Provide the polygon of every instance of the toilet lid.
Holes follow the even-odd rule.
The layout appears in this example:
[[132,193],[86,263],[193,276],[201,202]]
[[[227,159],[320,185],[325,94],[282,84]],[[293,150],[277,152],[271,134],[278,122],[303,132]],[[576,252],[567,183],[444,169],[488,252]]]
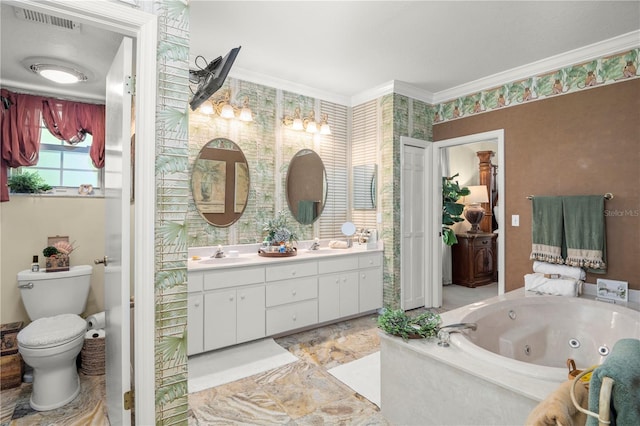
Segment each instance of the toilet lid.
[[34,321],[18,333],[17,340],[20,345],[28,347],[44,347],[62,344],[84,334],[87,328],[87,322],[76,314],[63,314],[52,317],[41,318]]

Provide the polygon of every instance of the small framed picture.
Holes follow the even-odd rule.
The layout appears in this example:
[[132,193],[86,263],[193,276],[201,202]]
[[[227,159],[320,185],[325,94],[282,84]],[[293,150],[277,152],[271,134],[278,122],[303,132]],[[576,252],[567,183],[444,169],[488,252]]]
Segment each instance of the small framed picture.
[[597,279],[597,296],[598,298],[616,302],[628,302],[628,282],[614,280],[604,279]]

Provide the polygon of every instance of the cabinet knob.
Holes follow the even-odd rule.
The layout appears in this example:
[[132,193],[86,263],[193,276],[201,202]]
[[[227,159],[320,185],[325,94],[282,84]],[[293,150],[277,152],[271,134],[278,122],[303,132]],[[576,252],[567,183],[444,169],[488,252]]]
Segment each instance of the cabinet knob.
[[482,244],[486,244],[485,245],[489,243],[487,242],[489,241],[486,240],[482,241]]
[[373,264],[373,260],[371,259],[369,259],[369,263],[370,265]]
[[342,281],[345,282],[347,281],[345,276],[344,278],[343,276]]
[[200,302],[198,301],[194,303],[195,308],[196,307],[199,307],[200,306]]
[[230,298],[229,296],[229,301],[233,301],[234,299],[234,298],[232,295]]
[[296,290],[292,290],[292,295],[295,296],[296,296],[297,293]]
[[297,318],[295,314],[292,316],[292,320],[295,321],[296,321]]
[[296,271],[294,269],[291,273],[291,275],[295,276],[296,275]]
[[339,280],[340,282],[339,278],[338,279],[337,278],[335,282],[337,283],[335,284],[339,284]]
[[361,278],[365,279],[366,278],[366,274],[362,274],[361,277]]
[[245,295],[241,295],[240,298],[241,300],[245,300]]

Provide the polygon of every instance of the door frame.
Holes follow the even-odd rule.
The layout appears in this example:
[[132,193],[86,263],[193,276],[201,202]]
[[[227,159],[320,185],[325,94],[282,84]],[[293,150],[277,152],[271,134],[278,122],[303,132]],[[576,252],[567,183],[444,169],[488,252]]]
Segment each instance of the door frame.
[[[109,1],[78,2],[65,0],[5,0],[7,4],[23,7],[60,17],[71,19],[136,39],[136,56],[134,60],[136,76],[145,76],[135,82],[135,118],[136,138],[134,182],[140,187],[141,182],[155,182],[155,134],[156,88],[157,16],[120,4]],[[134,283],[135,312],[134,316],[135,336],[134,384],[136,388],[146,390],[135,394],[135,406],[136,424],[155,424],[155,392],[149,390],[155,389],[155,355],[154,337],[155,333],[154,286],[155,185],[146,185],[145,189],[136,191],[134,214],[134,234],[135,248],[132,262],[135,266]],[[130,181],[122,184],[129,185]]]
[[498,212],[502,222],[500,231],[497,238],[498,254],[498,295],[504,294],[505,288],[505,243],[506,219],[504,214],[505,204],[505,183],[504,179],[505,173],[504,129],[497,130],[480,133],[449,139],[434,142],[435,149],[432,158],[432,177],[433,189],[432,196],[433,216],[432,229],[438,231],[431,234],[437,236],[432,242],[432,277],[427,282],[433,300],[438,306],[442,306],[442,286],[441,223],[442,195],[440,168],[440,161],[441,149],[461,145],[480,142],[493,141],[497,142],[498,165],[497,176],[497,185],[501,202],[498,203]]
[[[424,291],[425,299],[425,306],[432,307],[433,303],[432,293],[429,287],[429,273],[432,269],[433,256],[432,249],[433,251],[432,243],[428,236],[433,234],[433,230],[432,225],[434,221],[433,217],[434,211],[428,208],[429,203],[432,198],[433,184],[431,181],[433,175],[429,173],[429,165],[433,163],[434,149],[434,144],[430,142],[401,135],[400,140],[400,206],[404,206],[404,187],[402,184],[402,177],[404,165],[405,144],[426,150],[425,151],[425,178],[424,187],[426,191],[424,199],[424,210],[425,237],[424,241],[425,265],[425,287]],[[400,239],[399,243],[400,247],[401,265],[402,265],[403,242],[403,237],[402,233],[404,228],[403,216],[400,212]],[[400,306],[404,310],[404,287],[402,283],[402,273],[400,273]]]

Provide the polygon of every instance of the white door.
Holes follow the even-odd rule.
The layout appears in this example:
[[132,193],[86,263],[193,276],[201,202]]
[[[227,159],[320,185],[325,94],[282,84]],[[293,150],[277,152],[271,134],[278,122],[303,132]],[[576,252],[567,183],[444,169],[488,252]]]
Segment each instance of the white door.
[[427,151],[426,142],[402,137],[401,178],[401,232],[402,236],[401,247],[401,307],[405,310],[426,306],[429,301],[425,296],[427,273],[427,268],[431,261],[430,246],[427,241],[429,221],[429,210],[426,203],[430,198],[430,185],[426,185],[430,175],[427,171],[427,167],[430,163],[427,156],[431,150]]
[[105,221],[105,251],[106,259],[104,283],[106,321],[106,386],[108,414],[111,425],[131,425],[131,412],[124,409],[123,396],[130,388],[130,227],[130,199],[131,165],[130,151],[131,117],[131,96],[125,83],[126,78],[132,75],[132,39],[125,37],[114,59],[107,76],[106,89],[105,192],[106,204]]

